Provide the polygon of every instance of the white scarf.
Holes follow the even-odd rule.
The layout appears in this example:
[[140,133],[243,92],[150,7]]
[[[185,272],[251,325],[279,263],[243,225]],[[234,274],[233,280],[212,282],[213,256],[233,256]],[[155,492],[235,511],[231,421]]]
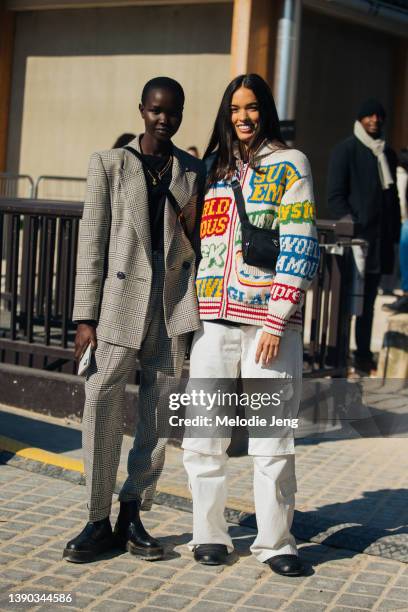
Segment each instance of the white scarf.
[[377,157],[379,174],[380,179],[383,191],[387,189],[394,183],[390,170],[386,156],[384,152],[385,146],[385,141],[380,139],[374,139],[365,130],[360,121],[356,120],[354,126],[354,134],[359,141],[371,150],[373,154]]

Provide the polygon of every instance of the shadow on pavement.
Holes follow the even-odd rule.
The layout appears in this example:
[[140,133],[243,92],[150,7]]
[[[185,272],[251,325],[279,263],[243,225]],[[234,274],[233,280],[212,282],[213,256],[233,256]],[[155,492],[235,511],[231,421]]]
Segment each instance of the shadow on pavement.
[[[328,504],[311,511],[295,511],[294,522],[292,532],[299,539],[315,541],[326,546],[371,554],[408,562],[408,489],[384,489],[364,492],[363,497],[341,503]],[[248,515],[241,524],[256,529],[256,515]]]
[[14,413],[0,410],[0,431],[1,435],[16,440],[30,447],[40,448],[49,452],[60,454],[81,449],[81,432],[75,429],[33,418],[29,416],[18,415]]

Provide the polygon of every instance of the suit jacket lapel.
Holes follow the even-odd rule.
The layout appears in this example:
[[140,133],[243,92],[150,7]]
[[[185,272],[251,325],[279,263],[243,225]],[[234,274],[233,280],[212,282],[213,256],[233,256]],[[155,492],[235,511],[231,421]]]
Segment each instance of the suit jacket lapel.
[[[151,262],[151,250],[150,225],[148,203],[148,195],[144,173],[141,161],[132,153],[125,150],[123,165],[120,171],[120,179],[125,195],[127,204],[131,214],[130,216],[136,232],[145,249],[148,260]],[[172,176],[169,189],[181,210],[190,200],[193,193],[195,174],[185,167],[180,158],[180,150],[174,146],[173,153]],[[173,239],[175,227],[177,220],[177,215],[170,200],[166,198],[164,221],[164,246],[166,260]],[[129,146],[140,152],[139,136],[130,142]]]
[[[148,196],[145,177],[141,161],[132,153],[125,150],[123,166],[120,171],[121,182],[125,195],[127,204],[131,214],[130,216],[136,232],[145,249],[148,260],[151,262],[151,251],[150,228],[148,201]],[[128,144],[140,152],[139,139],[136,138]]]
[[[180,150],[174,146],[173,153],[172,178],[170,183],[169,190],[173,195],[181,211],[190,200],[193,193],[193,185],[195,177],[194,172],[190,172],[188,168],[184,166],[180,159]],[[167,197],[166,202],[164,224],[164,243],[166,259],[168,254],[171,243],[173,239],[177,216],[172,204]]]
[[195,177],[194,173],[189,171],[189,168],[184,166],[180,159],[180,150],[176,147],[174,147],[174,152],[172,172],[172,177],[169,189],[171,193],[172,193],[181,209],[188,203],[193,192],[193,185]]

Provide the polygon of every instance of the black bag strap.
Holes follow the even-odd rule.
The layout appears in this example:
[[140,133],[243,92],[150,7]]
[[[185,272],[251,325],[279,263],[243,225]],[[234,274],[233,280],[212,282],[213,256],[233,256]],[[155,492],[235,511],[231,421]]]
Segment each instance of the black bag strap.
[[[240,182],[235,176],[231,181],[231,185],[234,192],[235,200],[238,212],[240,219],[242,225],[249,225],[253,227],[257,227],[252,224],[250,220],[246,211],[245,202]],[[272,235],[279,236],[279,230],[275,229],[269,229]]]
[[207,157],[203,159],[206,168],[206,172],[207,176],[208,176],[215,162],[217,157],[217,153],[215,152],[213,153],[212,153]]
[[145,160],[144,160],[142,155],[135,149],[129,146],[124,146],[123,148],[130,152],[137,158],[141,161],[142,165],[145,166],[146,165]]
[[250,221],[246,211],[244,198],[241,186],[239,181],[235,176],[231,181],[231,185],[234,192],[235,200],[238,212],[240,218],[241,224],[250,224]]
[[[167,196],[172,206],[175,211],[178,218],[182,218],[182,210],[169,188],[167,188],[166,192],[166,196]],[[124,146],[123,148],[134,154],[137,159],[141,162],[143,166],[147,166],[147,165],[142,155],[138,151],[133,148],[129,146]]]

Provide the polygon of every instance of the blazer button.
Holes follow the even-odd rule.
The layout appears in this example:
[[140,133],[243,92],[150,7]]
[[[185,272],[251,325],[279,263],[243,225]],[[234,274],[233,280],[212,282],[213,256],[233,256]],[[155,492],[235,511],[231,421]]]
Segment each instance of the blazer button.
[[183,269],[188,270],[190,267],[190,262],[186,261],[184,261],[182,265]]
[[126,278],[126,276],[124,272],[119,271],[118,273],[117,271],[117,278],[122,280]]

